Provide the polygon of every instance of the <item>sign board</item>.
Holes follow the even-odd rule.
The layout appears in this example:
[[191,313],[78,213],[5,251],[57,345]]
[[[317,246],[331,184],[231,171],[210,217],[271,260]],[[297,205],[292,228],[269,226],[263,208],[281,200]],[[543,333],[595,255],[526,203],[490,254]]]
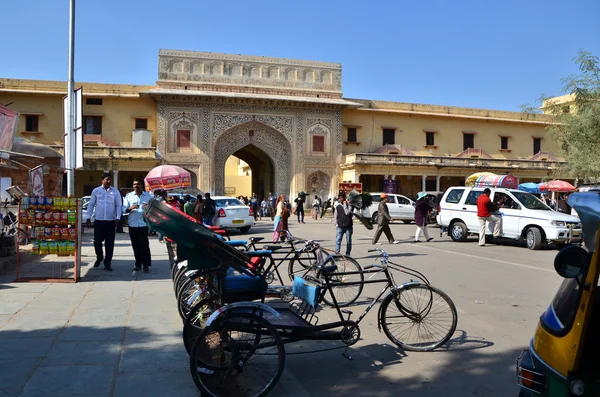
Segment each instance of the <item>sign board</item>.
[[[11,110],[1,105],[0,106],[0,151],[9,151],[12,149],[13,139],[18,125],[19,113]],[[9,159],[8,153],[0,152],[0,158]]]
[[31,194],[32,197],[41,197],[45,196],[44,185],[43,166],[41,165],[34,168],[29,171]]
[[236,188],[234,187],[225,187],[225,191],[224,189],[226,195],[234,195],[236,190]]
[[383,183],[383,192],[385,193],[398,194],[398,181],[396,180],[384,180]]
[[[82,103],[82,88],[75,90],[73,98],[74,102],[74,113],[73,118],[74,122],[73,131],[69,131],[68,122],[69,111],[68,106],[68,96],[63,97],[64,127],[64,168],[69,169],[79,169],[83,168],[83,126]],[[75,151],[74,160],[70,154],[73,150]],[[69,140],[70,135],[74,136],[73,141]],[[70,148],[72,142],[74,146],[74,149]],[[71,164],[72,159],[74,162],[75,163]]]
[[338,192],[344,192],[347,194],[353,190],[353,189],[360,193],[362,193],[362,183],[339,183],[338,188]]

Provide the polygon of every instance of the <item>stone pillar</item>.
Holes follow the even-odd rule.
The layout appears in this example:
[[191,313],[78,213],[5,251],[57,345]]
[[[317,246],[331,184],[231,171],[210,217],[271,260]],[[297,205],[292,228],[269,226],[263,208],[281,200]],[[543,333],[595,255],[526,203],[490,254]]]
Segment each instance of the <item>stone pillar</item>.
[[437,192],[441,191],[440,186],[441,176],[436,176],[436,192]]
[[353,183],[359,183],[360,175],[361,174],[355,173],[354,172]]
[[421,191],[426,191],[426,181],[427,177],[428,176],[424,175],[422,177],[422,187]]
[[115,171],[117,170],[113,171],[113,183],[112,185],[117,189],[119,188],[118,183],[118,177],[119,171]]

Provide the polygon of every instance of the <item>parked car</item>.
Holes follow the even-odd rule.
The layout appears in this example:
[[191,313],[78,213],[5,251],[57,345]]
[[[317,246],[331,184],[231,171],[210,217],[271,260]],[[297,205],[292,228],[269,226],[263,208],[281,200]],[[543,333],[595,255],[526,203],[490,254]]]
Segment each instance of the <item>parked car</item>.
[[237,228],[243,233],[247,233],[254,224],[254,216],[252,208],[244,204],[239,200],[237,198],[224,196],[216,196],[211,198],[216,202],[216,214],[214,220],[214,225],[223,227],[224,228]]
[[[581,224],[578,218],[558,212],[553,210],[532,194],[518,190],[502,188],[492,188],[490,198],[495,204],[504,198],[504,206],[498,210],[503,220],[503,237],[516,240],[525,241],[529,249],[539,249],[543,243],[550,242],[559,245],[580,241],[582,235]],[[470,234],[479,234],[479,221],[477,215],[477,199],[483,192],[485,188],[450,187],[442,197],[437,218],[438,224],[447,230],[453,241],[465,241]],[[492,231],[488,228],[486,233],[491,235]]]
[[[410,223],[414,221],[414,201],[404,196],[396,194],[387,194],[388,196],[388,208],[390,215],[393,220],[400,220],[406,223]],[[377,223],[378,212],[378,206],[381,200],[381,192],[376,193],[370,193],[373,199],[373,203],[363,211],[363,216],[371,219],[373,223]]]

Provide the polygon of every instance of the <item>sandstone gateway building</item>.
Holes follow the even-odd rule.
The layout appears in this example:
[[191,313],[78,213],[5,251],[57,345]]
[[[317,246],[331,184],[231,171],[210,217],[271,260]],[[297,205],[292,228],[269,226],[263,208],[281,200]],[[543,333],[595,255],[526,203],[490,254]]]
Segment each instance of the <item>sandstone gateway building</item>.
[[[232,155],[245,161],[252,170],[251,189],[263,197],[270,191],[294,196],[301,191],[326,197],[336,195],[339,182],[361,182],[366,191],[380,191],[384,184],[412,197],[420,190],[440,191],[449,186],[463,184],[466,176],[478,171],[513,174],[523,181],[541,181],[563,164],[545,130],[548,120],[543,116],[533,117],[511,112],[344,98],[342,90],[342,65],[334,63],[187,51],[159,50],[158,82],[153,86],[82,83],[84,98],[84,169],[76,172],[77,195],[84,195],[99,183],[100,173],[108,169],[115,173],[114,183],[119,187],[131,186],[131,180],[161,163],[175,164],[191,171],[193,188],[218,195],[235,192],[226,183],[226,161]],[[66,93],[66,83],[30,80],[0,79],[0,102],[22,114],[17,136],[62,150],[62,98]]]

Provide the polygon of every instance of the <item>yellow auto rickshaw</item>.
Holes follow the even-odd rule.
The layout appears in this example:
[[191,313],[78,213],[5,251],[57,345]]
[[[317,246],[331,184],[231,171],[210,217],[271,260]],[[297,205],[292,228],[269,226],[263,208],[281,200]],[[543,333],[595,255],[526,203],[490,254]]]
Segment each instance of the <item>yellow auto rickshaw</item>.
[[574,246],[567,246],[556,255],[554,266],[558,274],[565,278],[548,308],[541,316],[534,336],[528,349],[523,351],[517,362],[517,377],[520,388],[520,397],[533,396],[563,397],[570,396],[600,396],[600,291],[598,284],[600,269],[600,190],[572,194],[568,199],[568,204],[576,209],[582,222],[584,247]]

